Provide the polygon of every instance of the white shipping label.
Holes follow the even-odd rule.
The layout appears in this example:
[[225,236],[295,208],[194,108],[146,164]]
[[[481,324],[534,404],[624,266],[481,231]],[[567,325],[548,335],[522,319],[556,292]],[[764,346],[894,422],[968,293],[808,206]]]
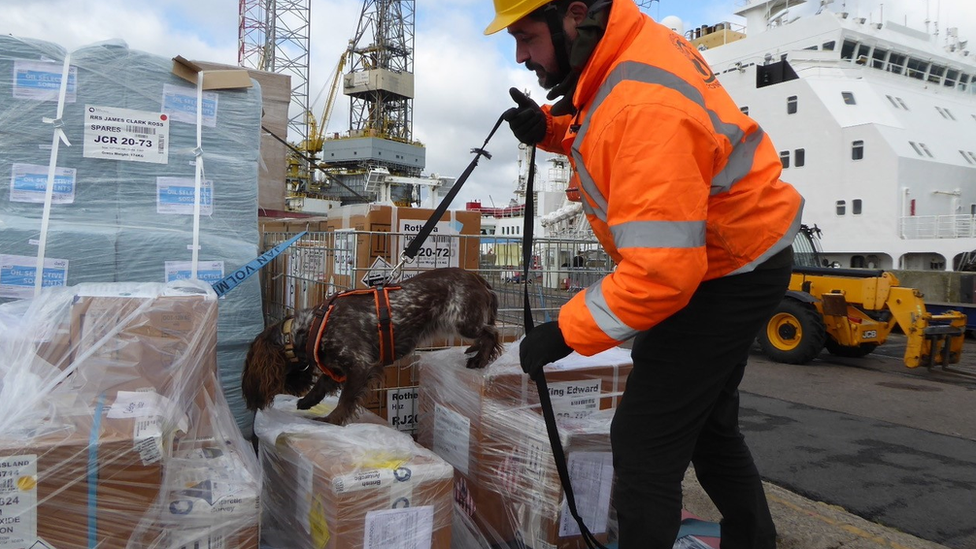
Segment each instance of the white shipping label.
[[[609,508],[613,474],[612,454],[608,452],[574,452],[568,456],[567,465],[574,492],[577,509],[584,522],[593,534],[599,534],[607,531]],[[579,527],[569,511],[568,505],[564,498],[559,531],[559,537],[580,535]]]
[[142,417],[135,419],[133,431],[133,449],[139,453],[143,465],[147,466],[161,460],[163,451],[162,436],[162,418],[157,416],[152,417]]
[[[157,177],[157,213],[168,214],[193,215],[195,198],[195,178],[169,177]],[[200,190],[200,215],[209,216],[213,214],[213,180],[202,180]]]
[[419,391],[417,387],[412,388],[392,389],[387,390],[387,417],[390,425],[400,431],[414,432],[417,428],[418,416],[418,407]]
[[[35,284],[37,257],[32,256],[0,255],[0,297],[21,298],[28,298],[33,295]],[[68,259],[45,258],[42,276],[42,287],[66,286],[68,272]]]
[[335,247],[333,259],[333,274],[336,276],[351,276],[355,260],[355,243],[356,235],[349,231],[340,231],[338,230],[334,232],[334,239]]
[[363,549],[429,549],[432,543],[433,533],[433,506],[418,507],[377,511],[370,511],[366,514]]
[[37,537],[37,455],[22,455],[20,456],[0,456],[0,549],[27,549],[33,547]]
[[551,400],[556,417],[565,418],[583,418],[599,411],[599,405],[602,383],[600,379],[560,382],[553,382],[548,385]]
[[338,494],[369,489],[376,489],[387,486],[393,483],[395,479],[394,474],[394,470],[387,468],[380,468],[378,469],[362,469],[353,473],[337,476],[332,480],[333,491]]
[[467,476],[469,471],[470,419],[439,404],[435,405],[435,419],[433,449],[436,454]]
[[[197,265],[197,279],[205,282],[211,285],[223,279],[224,275],[224,261],[199,261]],[[192,262],[188,261],[165,261],[165,282],[171,282],[177,280],[190,280],[192,271]]]
[[[39,165],[14,163],[12,167],[10,198],[10,202],[44,203],[48,181],[48,167]],[[53,184],[52,204],[69,204],[74,202],[75,196],[76,168],[56,168]]]
[[[63,72],[63,62],[45,61],[16,60],[13,67],[12,92],[14,98],[58,102]],[[76,102],[77,82],[77,68],[72,65],[69,69],[68,81],[65,98],[65,103],[72,103]]]
[[[418,251],[414,262],[410,264],[410,268],[427,269],[434,268],[459,267],[459,234],[455,222],[441,221],[436,223],[431,232]],[[401,245],[398,251],[398,257],[407,249],[427,221],[422,220],[401,220],[399,222],[398,232],[405,236],[400,239]]]
[[120,108],[86,105],[83,157],[162,164],[168,164],[169,118],[167,114]]
[[[180,122],[197,124],[197,91],[194,87],[163,84],[162,111],[170,116],[171,121]],[[215,127],[218,101],[218,94],[214,92],[202,92],[203,99],[201,124],[208,127]]]
[[153,391],[118,391],[115,401],[111,406],[107,415],[108,418],[136,418],[161,415],[161,401],[164,397]]

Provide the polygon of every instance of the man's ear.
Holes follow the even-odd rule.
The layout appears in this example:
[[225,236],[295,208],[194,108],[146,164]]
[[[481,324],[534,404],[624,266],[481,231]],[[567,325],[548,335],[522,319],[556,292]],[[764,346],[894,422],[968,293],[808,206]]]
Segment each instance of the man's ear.
[[571,27],[574,28],[581,24],[586,17],[588,11],[588,7],[586,3],[582,1],[575,1],[570,3],[567,9],[566,16],[567,20],[571,23]]

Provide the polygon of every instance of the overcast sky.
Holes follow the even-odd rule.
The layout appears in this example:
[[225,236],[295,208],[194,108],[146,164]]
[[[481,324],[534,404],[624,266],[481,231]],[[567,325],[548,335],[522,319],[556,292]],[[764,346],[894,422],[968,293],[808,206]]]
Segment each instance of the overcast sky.
[[[545,97],[531,73],[514,63],[514,41],[504,32],[487,37],[481,33],[491,18],[491,0],[418,0],[416,6],[414,137],[426,145],[427,165],[425,172],[458,177],[471,159],[470,148],[480,146],[498,115],[511,105],[507,89],[512,86],[531,91],[536,98]],[[170,58],[178,54],[187,58],[237,64],[238,0],[0,0],[0,33],[52,41],[72,50],[97,41],[122,38],[130,47]],[[354,34],[364,1],[360,0],[311,0],[310,97],[328,95],[323,91],[339,57]],[[835,0],[833,8],[880,20],[883,4],[884,18],[924,30],[926,15],[944,32],[945,27],[959,26],[961,39],[976,39],[976,0]],[[488,147],[494,159],[482,161],[452,206],[462,208],[466,200],[478,199],[502,206],[512,197],[517,175],[517,143],[504,126]],[[647,13],[658,19],[672,14],[681,18],[687,28],[724,21],[744,22],[731,14],[744,0],[645,0]],[[339,96],[328,131],[348,130],[348,98]],[[322,112],[322,99],[312,109],[317,118]],[[812,0],[803,9],[814,11],[820,2]]]

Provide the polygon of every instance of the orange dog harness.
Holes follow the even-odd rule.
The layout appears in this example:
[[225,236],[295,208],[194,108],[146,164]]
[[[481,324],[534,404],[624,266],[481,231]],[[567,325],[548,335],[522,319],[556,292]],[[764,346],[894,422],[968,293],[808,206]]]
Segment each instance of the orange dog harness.
[[346,380],[346,375],[337,373],[320,359],[319,347],[330,315],[338,298],[356,295],[373,294],[375,305],[381,362],[384,366],[392,363],[395,359],[393,326],[390,311],[389,291],[401,289],[401,286],[384,286],[380,285],[369,289],[355,290],[350,290],[333,295],[327,302],[317,305],[313,311],[313,320],[309,329],[306,347],[306,356],[314,361],[318,368],[325,374],[340,384]]

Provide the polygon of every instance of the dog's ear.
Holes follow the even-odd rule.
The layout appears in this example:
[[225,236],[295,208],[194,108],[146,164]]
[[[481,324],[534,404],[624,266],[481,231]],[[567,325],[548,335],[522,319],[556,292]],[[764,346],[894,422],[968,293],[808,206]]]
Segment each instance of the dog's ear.
[[252,341],[247,354],[242,375],[242,391],[248,410],[264,409],[273,401],[274,396],[283,392],[286,375],[287,361],[283,346],[280,342],[280,322],[267,328]]

